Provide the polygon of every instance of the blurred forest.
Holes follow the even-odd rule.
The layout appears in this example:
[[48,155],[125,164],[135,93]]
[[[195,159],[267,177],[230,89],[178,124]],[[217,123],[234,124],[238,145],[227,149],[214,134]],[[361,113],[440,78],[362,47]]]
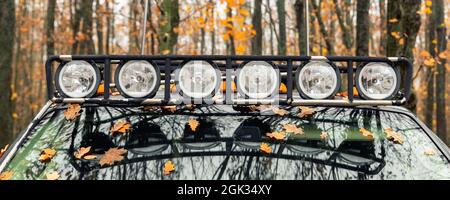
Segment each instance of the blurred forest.
[[[264,55],[305,55],[307,51],[305,23],[308,15],[310,28],[310,55],[406,56],[414,61],[414,93],[409,108],[413,111],[446,142],[450,144],[449,94],[450,89],[449,64],[446,60],[449,56],[450,0],[309,0],[310,13],[305,13],[306,1],[300,0],[149,0],[145,49],[145,54],[208,54],[218,54],[237,55],[247,54]],[[46,100],[44,63],[48,55],[71,54],[139,54],[141,50],[141,33],[145,7],[144,0],[0,0],[0,9],[0,106],[0,147],[12,141],[32,120]]]

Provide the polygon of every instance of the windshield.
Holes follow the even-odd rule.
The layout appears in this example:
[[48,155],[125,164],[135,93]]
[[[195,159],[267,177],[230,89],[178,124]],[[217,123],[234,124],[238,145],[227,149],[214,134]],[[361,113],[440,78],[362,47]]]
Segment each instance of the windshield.
[[[14,172],[13,179],[44,179],[48,172],[57,171],[62,179],[223,179],[450,179],[450,166],[448,161],[418,124],[406,115],[373,109],[355,108],[314,108],[317,112],[309,117],[298,118],[298,107],[282,107],[290,113],[282,116],[271,113],[266,114],[237,111],[230,106],[208,106],[178,110],[173,112],[152,108],[83,107],[81,116],[72,122],[66,120],[63,114],[65,107],[56,107],[47,113],[42,121],[33,129],[5,170]],[[99,158],[113,146],[128,149],[123,160],[112,165],[99,165]],[[285,124],[292,124],[304,130],[302,134],[288,134],[284,140],[276,141],[266,137],[269,132],[282,131]],[[132,131],[127,134],[113,135],[109,132],[114,124],[122,120],[130,121]],[[38,158],[44,148],[52,148],[57,151],[56,156],[48,163],[41,163]],[[80,148],[90,146],[92,154],[98,157],[95,159],[77,159],[74,155]],[[401,134],[403,144],[387,139],[385,131],[388,127]],[[169,160],[173,162],[176,170],[169,176],[163,174],[163,166]],[[261,142],[268,143],[272,150],[269,154],[260,152]],[[199,122],[196,132],[191,131],[188,122],[193,119]],[[361,135],[361,127],[373,133],[373,138]],[[327,138],[322,137],[323,132],[327,132]]]

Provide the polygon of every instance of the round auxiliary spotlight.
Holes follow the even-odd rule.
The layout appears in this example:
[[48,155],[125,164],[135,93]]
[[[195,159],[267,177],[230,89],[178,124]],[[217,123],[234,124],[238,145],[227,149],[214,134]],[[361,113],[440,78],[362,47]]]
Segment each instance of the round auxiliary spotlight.
[[92,97],[96,92],[100,82],[100,73],[98,68],[92,64],[85,61],[76,60],[66,63],[62,63],[57,69],[56,74],[56,87],[63,97],[77,98]]
[[181,92],[185,95],[191,98],[198,99],[210,97],[214,95],[214,92],[217,92],[219,89],[221,81],[221,73],[218,68],[214,63],[205,61],[190,61],[182,65],[181,70],[177,70],[176,77],[177,88],[180,88]]
[[378,100],[383,100],[392,98],[398,92],[400,85],[400,75],[398,69],[393,67],[386,63],[376,62],[372,62],[374,63],[369,63],[363,66],[358,68],[356,74],[356,86],[358,90],[360,95],[365,99]]
[[327,99],[333,97],[337,92],[340,87],[341,82],[340,73],[337,67],[331,63],[320,61],[312,61],[305,64],[298,69],[296,73],[296,83],[297,89],[303,98],[312,99]]
[[280,76],[278,68],[274,65],[270,63],[262,61],[250,61],[252,62],[245,63],[238,69],[237,74],[237,88],[240,94],[244,95],[250,98],[257,99],[263,99],[277,93],[279,89],[280,81]]
[[147,61],[143,60],[133,60],[120,65],[116,70],[115,75],[115,81],[117,85],[117,88],[122,95],[126,97],[137,98],[150,98],[154,96],[158,90],[160,85],[160,73],[159,68]]

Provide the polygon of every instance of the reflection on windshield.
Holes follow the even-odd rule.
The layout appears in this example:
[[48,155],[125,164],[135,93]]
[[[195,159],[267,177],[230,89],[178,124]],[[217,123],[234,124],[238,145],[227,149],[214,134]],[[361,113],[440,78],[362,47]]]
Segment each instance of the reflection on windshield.
[[[281,117],[273,115],[264,116],[248,113],[237,112],[228,106],[197,107],[194,111],[179,110],[174,114],[162,114],[159,110],[145,111],[140,108],[93,107],[84,108],[82,116],[76,121],[71,123],[64,120],[62,108],[49,113],[28,139],[7,168],[15,171],[13,179],[40,179],[49,171],[58,171],[62,178],[67,179],[435,179],[450,178],[450,165],[444,156],[439,153],[433,156],[424,155],[425,149],[436,148],[432,142],[416,123],[408,117],[400,114],[367,109],[331,108],[317,108],[317,113],[310,118],[300,119],[293,113],[297,112],[296,107],[285,107],[292,115]],[[117,147],[126,148],[128,152],[126,159],[112,166],[100,166],[97,160],[76,160],[73,155],[79,148],[92,146],[92,152],[99,157],[110,148]],[[284,124],[293,124],[303,129],[304,135],[289,134],[285,140],[276,142],[266,137],[266,132],[281,131]],[[124,136],[114,137],[109,134],[112,125],[119,120],[131,121],[132,131]],[[41,164],[36,158],[42,149],[48,147],[56,148],[58,152],[55,158],[48,164]],[[386,127],[402,133],[405,141],[403,145],[395,144],[387,140],[383,131]],[[171,176],[163,176],[162,171],[163,164],[169,160],[175,162],[176,170]],[[274,152],[267,155],[258,151],[261,142],[269,142]],[[374,140],[370,140],[358,133],[360,128],[364,128],[374,133]],[[200,122],[198,130],[192,132],[187,123],[191,118]],[[324,140],[320,137],[322,132],[328,132],[328,139]]]

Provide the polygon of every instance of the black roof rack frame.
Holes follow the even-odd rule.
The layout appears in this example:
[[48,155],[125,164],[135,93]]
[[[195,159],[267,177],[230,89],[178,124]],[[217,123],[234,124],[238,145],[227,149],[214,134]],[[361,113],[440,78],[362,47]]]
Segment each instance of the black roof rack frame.
[[[104,105],[125,105],[134,106],[151,105],[160,106],[181,104],[180,100],[171,98],[170,83],[171,85],[171,73],[175,70],[181,67],[178,63],[194,60],[202,60],[217,63],[221,71],[225,71],[226,77],[226,91],[223,99],[214,100],[215,104],[240,105],[249,105],[272,104],[284,105],[327,106],[373,106],[402,105],[406,103],[411,93],[413,67],[411,62],[407,58],[401,57],[365,57],[343,56],[237,56],[215,55],[202,55],[198,56],[190,55],[61,55],[57,56],[50,56],[45,65],[48,99],[55,103],[90,103]],[[159,99],[155,98],[150,99],[140,98],[111,98],[109,92],[105,92],[103,96],[92,98],[64,98],[57,94],[55,91],[52,69],[53,63],[59,63],[68,62],[74,60],[82,60],[92,62],[103,65],[103,72],[104,91],[109,91],[111,86],[111,65],[133,60],[147,60],[157,64],[161,71],[161,75],[164,74],[164,98]],[[401,72],[402,78],[401,88],[395,98],[391,100],[366,100],[355,98],[352,89],[348,89],[348,99],[333,99],[317,100],[311,99],[293,98],[295,70],[299,66],[292,63],[297,62],[308,62],[311,61],[323,61],[335,63],[344,63],[338,66],[341,73],[347,73],[348,88],[354,88],[354,74],[358,68],[363,66],[358,63],[383,62],[399,68]],[[285,63],[285,65],[277,65],[281,71],[287,73],[286,80],[287,94],[281,98],[273,100],[240,99],[236,99],[232,97],[232,76],[237,67],[236,63],[258,61],[278,62]]]

